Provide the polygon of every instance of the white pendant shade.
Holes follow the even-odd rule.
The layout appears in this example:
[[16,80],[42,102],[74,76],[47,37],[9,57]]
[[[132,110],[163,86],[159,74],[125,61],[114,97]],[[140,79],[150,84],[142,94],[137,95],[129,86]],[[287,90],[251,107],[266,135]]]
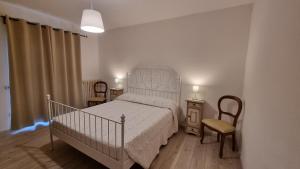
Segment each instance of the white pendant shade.
[[83,9],[81,24],[81,29],[84,31],[94,33],[100,33],[104,32],[104,27],[102,19],[100,12],[97,11],[92,9],[85,9],[84,11]]

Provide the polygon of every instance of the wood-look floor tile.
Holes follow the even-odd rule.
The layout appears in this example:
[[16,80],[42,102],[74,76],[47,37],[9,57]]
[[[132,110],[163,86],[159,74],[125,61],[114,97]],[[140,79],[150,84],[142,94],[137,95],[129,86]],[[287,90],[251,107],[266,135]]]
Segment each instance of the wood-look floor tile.
[[[41,128],[36,131],[15,135],[11,135],[7,132],[0,133],[0,168],[3,169],[96,169],[105,169],[107,168],[62,141],[56,138],[54,142],[55,144],[55,150],[51,152],[49,141],[49,132],[48,128]],[[241,169],[241,166],[238,153],[233,153],[230,148],[230,140],[226,140],[226,143],[224,147],[224,159],[218,159],[219,144],[216,142],[216,138],[212,136],[207,136],[205,139],[205,144],[200,144],[200,138],[196,136],[187,134],[180,130],[179,132],[171,137],[167,145],[161,147],[160,152],[151,165],[150,169]],[[142,167],[136,164],[131,169],[141,169]]]

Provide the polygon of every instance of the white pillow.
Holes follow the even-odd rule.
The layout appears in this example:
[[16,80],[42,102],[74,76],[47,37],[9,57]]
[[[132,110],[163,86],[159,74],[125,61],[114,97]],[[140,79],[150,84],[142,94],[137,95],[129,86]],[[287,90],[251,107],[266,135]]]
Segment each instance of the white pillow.
[[160,97],[155,96],[151,96],[141,95],[130,93],[126,93],[122,95],[118,97],[117,96],[117,100],[129,101],[132,102],[144,104],[153,106],[165,108],[169,108],[173,110],[175,107],[176,109],[176,103],[172,100]]

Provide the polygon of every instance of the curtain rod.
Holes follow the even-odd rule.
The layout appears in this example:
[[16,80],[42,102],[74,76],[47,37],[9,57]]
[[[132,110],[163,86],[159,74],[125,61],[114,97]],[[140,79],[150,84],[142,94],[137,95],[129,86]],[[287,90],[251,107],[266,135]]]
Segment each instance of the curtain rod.
[[[64,29],[65,32],[71,32],[73,34],[77,34],[82,37],[87,38],[88,36],[87,35],[83,35],[79,33],[75,33],[70,31],[65,31]],[[6,17],[8,16],[2,15],[1,16],[3,20],[3,23],[6,24]],[[16,21],[22,20],[23,19],[10,17],[8,18]],[[38,25],[40,23],[37,23],[26,21],[28,24],[34,25]],[[58,31],[59,30],[64,30],[62,29],[58,28],[54,28],[52,29]],[[42,27],[46,27],[48,25],[41,25]]]

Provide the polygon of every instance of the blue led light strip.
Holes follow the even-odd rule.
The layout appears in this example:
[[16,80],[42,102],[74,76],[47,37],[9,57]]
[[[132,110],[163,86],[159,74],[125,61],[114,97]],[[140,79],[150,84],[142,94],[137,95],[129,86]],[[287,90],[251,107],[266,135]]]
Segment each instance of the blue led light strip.
[[49,124],[49,122],[36,122],[35,124],[31,126],[25,127],[21,129],[13,131],[10,133],[13,135],[25,132],[32,131],[34,131],[38,128],[36,127],[43,126],[48,126]]

